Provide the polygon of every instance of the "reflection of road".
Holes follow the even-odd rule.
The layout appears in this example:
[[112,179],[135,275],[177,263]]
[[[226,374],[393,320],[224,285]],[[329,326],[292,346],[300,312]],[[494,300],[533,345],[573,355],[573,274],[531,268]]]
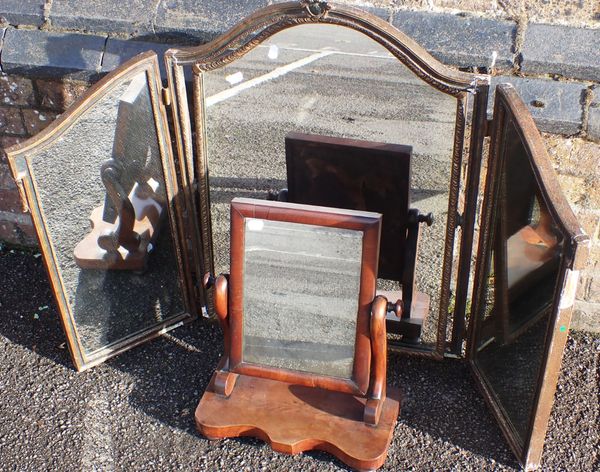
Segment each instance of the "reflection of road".
[[[211,176],[219,188],[212,186],[213,220],[218,271],[227,271],[228,249],[228,205],[233,196],[265,197],[266,189],[275,186],[284,188],[286,179],[284,137],[291,131],[410,145],[413,149],[412,176],[412,206],[435,214],[436,222],[432,228],[424,228],[419,251],[417,281],[419,289],[431,295],[433,308],[437,306],[437,295],[441,274],[456,102],[453,98],[435,90],[412,74],[376,42],[352,30],[321,25],[312,25],[289,29],[280,33],[245,57],[222,69],[206,74],[207,120],[208,146]],[[431,326],[425,337],[429,341],[434,339],[435,326]],[[225,93],[228,97],[222,101],[210,100]]]
[[[32,161],[33,173],[38,182],[39,196],[64,287],[79,339],[87,355],[183,312],[183,304],[174,247],[168,221],[164,222],[154,254],[150,255],[148,270],[141,275],[129,270],[113,271],[79,268],[74,259],[74,249],[90,232],[90,215],[105,199],[106,189],[102,183],[100,170],[103,163],[112,156],[119,101],[127,91],[130,81],[125,81],[83,114],[78,121],[50,146],[41,151]],[[156,136],[148,133],[148,129],[139,130],[132,124],[131,136],[145,136],[146,142],[136,144],[146,152],[138,157],[146,168],[142,171],[131,159],[123,161],[127,170],[147,179],[149,174],[162,181],[162,169]],[[148,94],[144,95],[139,114],[148,115],[141,122],[152,123],[152,111]],[[165,189],[161,187],[157,192],[161,201],[166,201]]]
[[[354,350],[362,249],[362,232],[260,220],[250,220],[261,223],[260,230],[251,231],[247,224],[245,241],[246,255],[244,267],[244,360],[280,367],[346,377],[350,377]],[[307,357],[306,350],[312,350],[312,355]]]

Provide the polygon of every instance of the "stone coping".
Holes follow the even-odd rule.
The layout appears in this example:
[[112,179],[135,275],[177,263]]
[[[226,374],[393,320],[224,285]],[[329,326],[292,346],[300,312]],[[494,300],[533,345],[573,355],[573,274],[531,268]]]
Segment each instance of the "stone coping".
[[[266,5],[269,0],[129,0],[98,2],[87,0],[72,2],[56,0],[44,10],[45,0],[2,0],[0,7],[0,15],[9,24],[0,29],[0,66],[4,73],[38,77],[76,79],[94,81],[136,54],[151,49],[162,55],[168,47],[202,43],[223,32],[256,9]],[[599,91],[594,98],[594,82],[600,82],[600,29],[573,28],[555,25],[529,24],[523,33],[514,22],[502,19],[490,19],[467,14],[398,10],[358,6],[388,21],[423,45],[431,54],[444,63],[463,68],[491,70],[501,77],[494,81],[512,81],[529,105],[541,130],[570,135],[584,130],[594,139],[600,140]],[[514,77],[514,71],[527,77]]]

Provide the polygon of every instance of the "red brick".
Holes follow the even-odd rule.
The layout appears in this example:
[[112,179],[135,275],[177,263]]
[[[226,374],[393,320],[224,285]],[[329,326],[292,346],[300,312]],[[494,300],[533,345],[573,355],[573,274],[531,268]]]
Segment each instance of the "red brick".
[[600,273],[592,274],[592,275],[588,291],[587,301],[596,303],[600,303]]
[[15,185],[10,169],[6,163],[0,161],[0,190],[5,189],[12,189]]
[[64,111],[88,89],[89,85],[81,82],[67,81],[36,80],[35,85],[38,91],[40,98],[40,106],[60,112]]
[[25,134],[25,130],[22,117],[21,111],[19,108],[7,107],[0,107],[0,133],[6,133],[18,135],[22,135]]
[[23,77],[6,75],[0,75],[0,105],[6,105],[29,106],[35,105],[36,100],[31,80]]
[[20,195],[16,187],[10,189],[0,189],[0,211],[15,213],[22,213],[22,204],[21,200]]
[[56,114],[52,112],[39,111],[34,109],[23,109],[22,111],[26,129],[28,134],[34,135],[41,131],[51,123],[55,118]]
[[12,136],[0,136],[0,149],[6,149],[14,145],[23,142],[26,138],[27,137]]
[[9,167],[4,164],[0,164],[0,190],[11,190],[17,187],[16,185]]
[[20,244],[31,247],[38,246],[38,242],[36,233],[33,224],[21,224],[16,227],[16,230],[19,235],[20,240]]
[[597,242],[600,237],[600,211],[596,210],[589,211],[583,210],[576,215],[579,222],[584,230],[590,237],[593,242]]

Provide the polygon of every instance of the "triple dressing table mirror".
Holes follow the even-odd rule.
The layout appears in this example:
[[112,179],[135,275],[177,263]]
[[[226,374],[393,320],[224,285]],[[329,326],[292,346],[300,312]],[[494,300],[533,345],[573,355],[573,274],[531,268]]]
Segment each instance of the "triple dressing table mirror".
[[[303,0],[272,5],[258,11],[220,37],[202,46],[169,50],[165,55],[167,77],[162,82],[155,53],[139,54],[94,85],[82,99],[39,135],[6,151],[25,206],[32,215],[74,363],[80,371],[196,318],[220,318],[219,279],[205,285],[204,274],[235,274],[229,264],[233,225],[229,213],[234,198],[277,199],[282,206],[308,203],[345,210],[383,214],[376,291],[392,302],[387,306],[387,351],[441,360],[447,356],[467,358],[481,390],[515,454],[527,469],[539,464],[579,274],[587,242],[556,181],[544,145],[529,112],[511,85],[496,86],[493,120],[486,118],[490,76],[457,71],[439,62],[402,32],[369,13],[325,1]],[[260,324],[253,336],[262,363],[269,352],[269,324]],[[221,375],[223,393],[235,392],[234,373]],[[334,369],[336,357],[332,352],[323,368]],[[294,329],[319,328],[315,320]],[[330,198],[344,194],[344,199],[332,203]]]

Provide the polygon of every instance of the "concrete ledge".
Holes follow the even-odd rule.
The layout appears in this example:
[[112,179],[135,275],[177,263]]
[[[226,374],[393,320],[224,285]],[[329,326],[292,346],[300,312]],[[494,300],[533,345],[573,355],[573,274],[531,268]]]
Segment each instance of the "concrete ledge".
[[44,7],[46,2],[43,0],[2,0],[0,3],[0,16],[10,24],[15,25],[23,25],[40,26],[44,21]]
[[414,39],[423,46],[435,57],[442,62],[462,67],[490,67],[493,62],[493,52],[497,54],[494,65],[501,69],[510,69],[513,65],[513,44],[517,26],[513,22],[486,19],[478,17],[416,11],[399,11],[394,14],[393,25]]
[[588,110],[588,118],[587,129],[588,137],[596,142],[600,142],[600,87],[596,86],[592,90],[593,97]]
[[205,41],[209,40],[225,31],[256,10],[268,5],[268,0],[241,0],[233,1],[211,0],[160,0],[153,25],[155,33],[170,33],[176,36],[191,36]]
[[510,83],[514,85],[522,99],[528,106],[539,129],[546,132],[560,134],[570,135],[578,133],[581,129],[584,103],[584,97],[587,86],[583,84],[570,82],[561,82],[548,79],[533,79],[510,76],[498,76],[492,78],[491,92],[488,104],[488,115],[491,119],[494,96],[493,92],[498,83]]
[[10,28],[6,32],[0,58],[3,72],[24,75],[34,75],[38,77],[62,77],[67,76],[71,78],[84,79],[91,79],[100,72],[106,40],[105,36],[86,35],[71,33],[56,33],[37,30],[27,30]]
[[576,79],[595,81],[600,81],[600,29],[586,29],[552,25],[532,24],[527,27],[522,54],[521,70],[526,73],[543,74],[555,74]]
[[54,1],[50,10],[50,23],[55,27],[96,32],[124,32],[134,34],[146,33],[153,31],[152,21],[157,0],[129,0],[125,1]]
[[128,41],[109,38],[106,44],[101,69],[101,73],[106,73],[111,71],[133,57],[141,53],[151,50],[158,54],[161,74],[162,78],[166,80],[166,72],[163,59],[164,52],[173,47],[172,45],[139,41]]

